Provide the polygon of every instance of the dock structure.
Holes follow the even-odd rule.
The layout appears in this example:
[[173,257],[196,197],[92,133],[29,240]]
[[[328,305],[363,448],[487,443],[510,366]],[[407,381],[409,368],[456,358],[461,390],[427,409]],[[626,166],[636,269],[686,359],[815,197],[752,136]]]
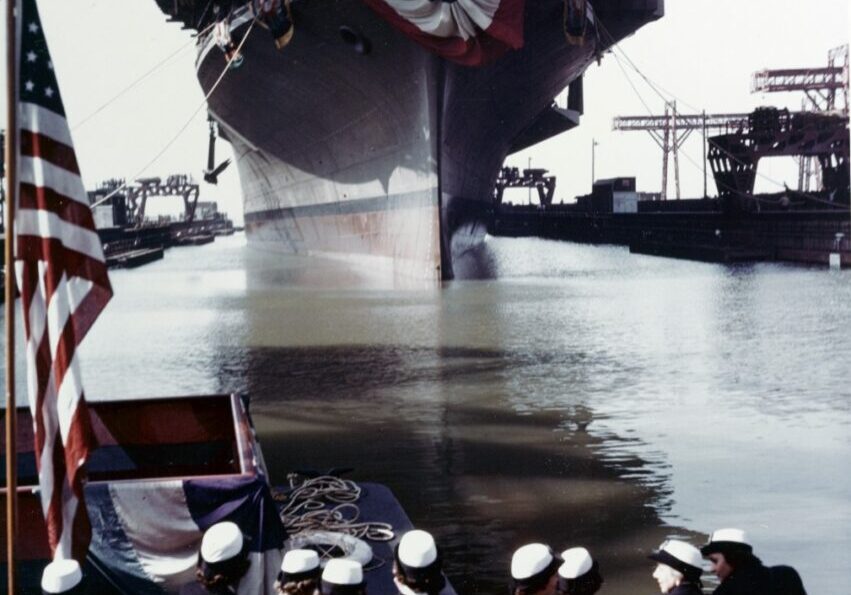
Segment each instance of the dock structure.
[[164,183],[160,177],[138,178],[135,184],[127,186],[127,205],[130,223],[140,226],[144,221],[147,201],[150,196],[172,197],[182,198],[184,205],[184,220],[191,224],[194,218],[201,187],[189,176],[184,174],[175,174],[167,177]]
[[759,211],[761,207],[760,202],[754,195],[754,186],[759,160],[765,157],[780,156],[794,156],[815,158],[819,164],[822,180],[820,189],[829,192],[825,207],[849,210],[840,198],[849,192],[849,136],[847,116],[829,113],[803,112],[791,113],[787,110],[774,108],[758,108],[747,118],[747,125],[734,132],[709,138],[709,159],[720,197],[736,208]]
[[[802,110],[812,112],[843,115],[847,120],[849,112],[849,47],[847,44],[830,50],[828,54],[828,62],[827,67],[803,68],[767,69],[753,73],[751,91],[755,93],[791,92],[796,91],[803,92]],[[802,155],[798,158],[799,164],[798,190],[807,191],[817,189],[822,185],[822,170],[816,156]]]
[[[554,205],[542,199],[538,205],[510,205],[496,199],[490,234],[501,236],[534,236],[572,241],[628,245],[633,252],[717,262],[762,261],[783,261],[851,267],[851,189],[849,185],[849,144],[848,117],[838,113],[793,112],[775,108],[760,108],[748,114],[674,115],[623,118],[618,122],[619,129],[646,130],[659,134],[661,145],[673,151],[683,137],[680,132],[712,127],[721,132],[707,139],[708,157],[718,192],[717,198],[666,200],[663,193],[641,193],[636,190],[635,178],[626,177],[595,181],[591,194],[578,197],[576,203]],[[761,158],[778,155],[815,157],[822,172],[821,187],[811,191],[785,189],[774,193],[754,193],[757,164]],[[493,194],[500,199],[505,187],[530,185],[532,178],[515,172],[500,176]]]
[[494,193],[494,201],[496,205],[502,204],[505,190],[509,188],[526,188],[535,190],[540,205],[549,206],[552,202],[556,181],[555,176],[547,175],[547,170],[530,168],[522,170],[515,167],[503,167],[500,171],[495,184]]
[[[662,177],[661,200],[667,199],[669,157],[673,155],[676,199],[681,199],[679,177],[679,149],[694,130],[701,130],[704,138],[709,131],[729,131],[739,129],[747,124],[748,113],[712,114],[703,113],[697,114],[681,114],[677,111],[676,102],[666,102],[664,115],[632,116],[620,116],[613,119],[612,129],[618,131],[647,131],[662,150]],[[706,179],[704,173],[704,196],[706,196]]]

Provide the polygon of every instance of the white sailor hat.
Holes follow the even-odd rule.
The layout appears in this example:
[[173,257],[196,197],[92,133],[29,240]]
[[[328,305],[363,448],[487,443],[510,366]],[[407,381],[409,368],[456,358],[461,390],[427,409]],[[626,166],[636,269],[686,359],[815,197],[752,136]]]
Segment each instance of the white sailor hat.
[[295,549],[289,551],[284,555],[281,566],[281,576],[282,582],[296,582],[313,578],[319,578],[321,572],[319,556],[316,551],[305,549]]
[[405,533],[398,545],[398,561],[406,566],[414,568],[424,568],[429,566],[437,560],[438,555],[435,542],[431,534],[425,531],[416,529]]
[[593,565],[593,561],[587,549],[583,547],[574,547],[562,552],[561,556],[564,561],[558,570],[559,575],[566,579],[575,579],[585,574],[590,571]]
[[236,523],[225,521],[216,524],[207,529],[203,536],[200,551],[202,559],[210,565],[232,559],[242,552],[244,541],[242,533]]
[[560,557],[556,556],[550,547],[540,543],[533,543],[522,546],[514,552],[511,563],[511,574],[515,588],[521,587],[525,588],[543,586],[549,579],[561,563]]
[[361,593],[364,585],[363,570],[361,564],[353,560],[339,559],[330,559],[326,565],[321,576],[321,591],[322,595],[329,595],[355,593]]
[[442,567],[440,555],[433,536],[428,532],[421,530],[411,530],[404,534],[396,548],[395,554],[398,571],[402,573],[411,584],[429,591],[442,589],[445,584],[445,579],[442,573]]
[[725,528],[716,530],[712,533],[707,544],[700,548],[703,556],[707,556],[712,553],[734,551],[743,551],[748,553],[752,553],[752,547],[746,534],[743,530],[735,528]]
[[701,552],[694,546],[683,541],[675,540],[667,540],[661,544],[659,549],[648,556],[651,559],[668,566],[680,572],[688,579],[695,580],[699,578],[703,571],[702,566],[702,559]]
[[57,559],[48,564],[45,568],[42,576],[41,587],[43,593],[52,594],[66,593],[77,586],[82,582],[82,572],[79,564],[76,560],[70,559]]

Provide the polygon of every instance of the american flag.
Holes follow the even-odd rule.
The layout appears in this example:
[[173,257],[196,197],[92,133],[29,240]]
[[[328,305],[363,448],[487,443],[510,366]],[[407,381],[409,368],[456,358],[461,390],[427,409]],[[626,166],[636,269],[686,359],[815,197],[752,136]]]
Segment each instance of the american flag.
[[53,557],[84,559],[91,533],[82,490],[82,467],[95,444],[82,386],[77,348],[112,295],[102,248],[80,174],[54,70],[35,0],[22,0],[18,32],[19,84],[18,95],[19,151],[19,205],[15,219],[16,273],[22,301],[28,370],[28,397],[34,423],[35,449],[43,508]]

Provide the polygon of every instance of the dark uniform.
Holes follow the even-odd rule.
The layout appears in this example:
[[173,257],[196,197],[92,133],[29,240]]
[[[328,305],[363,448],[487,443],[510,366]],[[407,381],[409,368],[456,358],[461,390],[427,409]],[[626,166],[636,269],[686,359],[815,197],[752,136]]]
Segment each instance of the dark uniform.
[[670,595],[703,595],[703,592],[697,584],[689,582],[690,583],[684,583],[677,586],[667,594]]
[[237,591],[235,587],[220,587],[213,590],[208,589],[198,582],[193,582],[182,586],[179,592],[179,595],[235,595]]
[[806,595],[800,576],[792,567],[782,566],[766,567],[756,558],[752,563],[737,569],[724,580],[714,592],[713,595]]

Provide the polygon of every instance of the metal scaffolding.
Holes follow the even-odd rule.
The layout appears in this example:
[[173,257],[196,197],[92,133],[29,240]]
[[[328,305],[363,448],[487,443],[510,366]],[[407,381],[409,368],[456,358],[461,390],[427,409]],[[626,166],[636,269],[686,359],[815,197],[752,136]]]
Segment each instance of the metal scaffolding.
[[613,118],[613,130],[626,131],[648,131],[663,152],[661,200],[667,200],[668,172],[669,156],[673,155],[676,198],[680,199],[679,167],[678,152],[687,137],[695,130],[701,130],[704,140],[704,195],[706,195],[706,170],[705,166],[706,150],[705,138],[708,130],[724,132],[732,132],[746,128],[748,124],[748,113],[728,114],[681,114],[677,112],[676,102],[666,102],[664,116],[622,116]]
[[[801,91],[806,95],[802,102],[802,111],[840,113],[847,117],[849,112],[848,94],[849,84],[849,48],[848,44],[831,49],[828,53],[828,62],[827,67],[787,69],[767,69],[753,73],[751,90],[755,93],[790,92]],[[823,186],[823,175],[817,160],[812,156],[802,156],[798,159],[799,163],[798,190],[803,191],[817,190]]]

